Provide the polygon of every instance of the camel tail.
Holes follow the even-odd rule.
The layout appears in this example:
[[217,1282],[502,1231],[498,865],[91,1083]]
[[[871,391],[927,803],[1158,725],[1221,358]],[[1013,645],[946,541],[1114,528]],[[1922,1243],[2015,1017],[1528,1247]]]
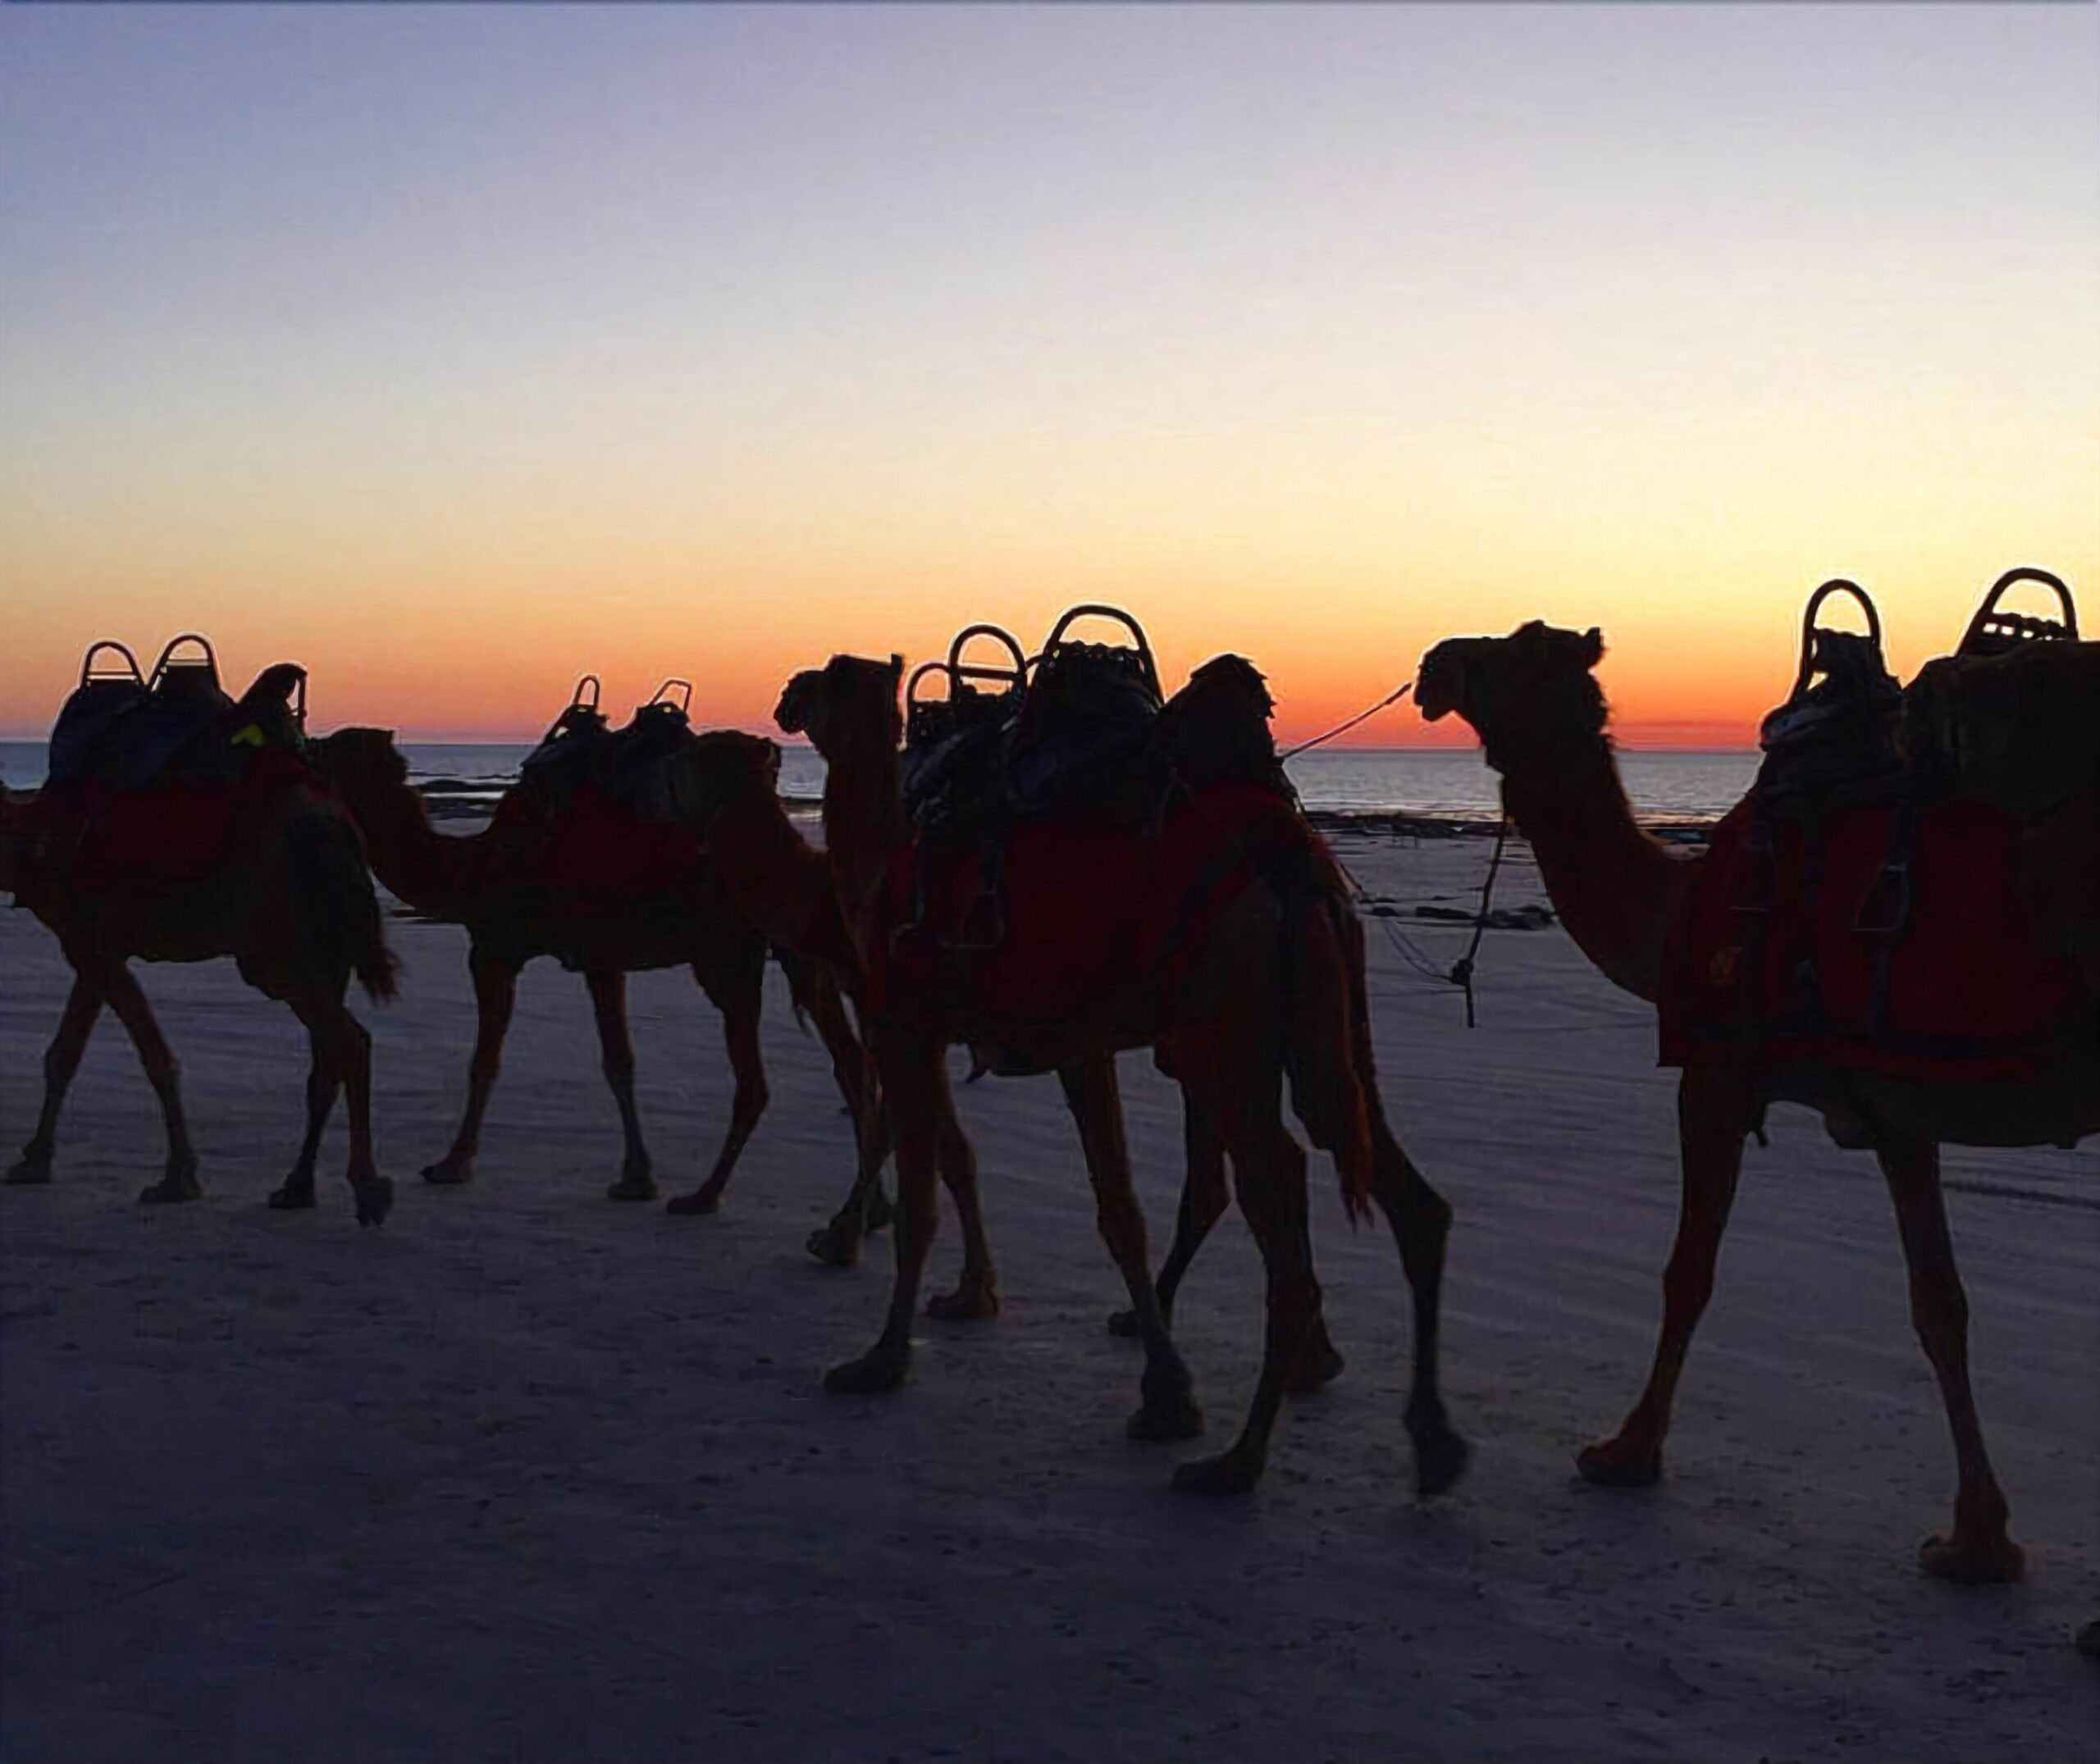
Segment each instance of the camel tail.
[[345,815],[331,814],[295,819],[290,828],[290,850],[295,882],[307,909],[304,922],[310,955],[318,968],[340,973],[347,967],[374,1001],[389,1002],[397,996],[399,961],[386,942],[382,915],[363,842],[354,824]]
[[1338,1168],[1343,1203],[1353,1223],[1368,1217],[1376,1176],[1371,1115],[1375,1078],[1367,1063],[1368,1022],[1363,988],[1362,927],[1331,886],[1317,853],[1308,853],[1303,867],[1285,891],[1286,950],[1290,982],[1285,1062],[1294,1110],[1315,1146],[1329,1153]]

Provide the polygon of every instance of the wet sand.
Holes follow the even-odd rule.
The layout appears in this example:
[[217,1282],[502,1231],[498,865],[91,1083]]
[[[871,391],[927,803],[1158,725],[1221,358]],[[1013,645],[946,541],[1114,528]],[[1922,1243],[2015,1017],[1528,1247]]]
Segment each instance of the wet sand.
[[[1477,1456],[1454,1497],[1415,1504],[1401,1424],[1408,1307],[1389,1238],[1346,1228],[1326,1162],[1314,1160],[1315,1244],[1347,1373],[1330,1392],[1289,1405],[1262,1492],[1227,1505],[1170,1495],[1171,1464],[1229,1438],[1251,1388],[1258,1347],[1259,1264],[1236,1217],[1222,1226],[1185,1288],[1176,1324],[1211,1421],[1204,1445],[1129,1444],[1139,1356],[1102,1328],[1120,1297],[1054,1082],[990,1080],[965,1091],[1007,1306],[992,1324],[924,1324],[914,1383],[891,1398],[828,1399],[820,1372],[873,1339],[887,1292],[887,1239],[854,1274],[818,1269],[800,1245],[846,1187],[851,1148],[820,1047],[797,1032],[775,975],[765,1035],[774,1099],[717,1219],[607,1202],[619,1144],[580,980],[542,963],[528,972],[474,1187],[433,1192],[415,1177],[450,1137],[472,1028],[461,934],[397,921],[404,996],[375,1010],[380,1155],[402,1192],[384,1232],[356,1229],[332,1130],[315,1214],[265,1210],[297,1140],[304,1051],[290,1014],[243,989],[228,965],[143,972],[184,1070],[208,1199],[172,1211],[133,1204],[160,1164],[158,1112],[121,1032],[104,1021],[73,1095],[53,1187],[0,1192],[1,1757],[30,1760],[1216,1760],[2045,1759],[2100,1757],[2100,1676],[2069,1638],[2100,1606],[2100,1151],[1949,1153],[1980,1404],[2032,1571],[2022,1586],[1964,1593],[1920,1578],[1914,1546],[1947,1517],[1953,1464],[1933,1382],[1911,1336],[1895,1230],[1874,1166],[1790,1110],[1748,1159],[1717,1293],[1687,1373],[1664,1487],[1631,1496],[1582,1486],[1572,1454],[1619,1416],[1646,1371],[1676,1204],[1671,1075],[1655,1069],[1650,1013],[1606,987],[1557,929],[1490,932],[1481,955],[1477,1030],[1374,928],[1372,983],[1386,1096],[1405,1142],[1459,1209],[1448,1289],[1447,1389]],[[696,1180],[727,1119],[718,1021],[686,977],[634,981],[641,1109],[667,1192]],[[65,977],[51,938],[24,913],[0,910],[0,1136],[23,1139]],[[1413,905],[1471,901],[1486,843],[1344,836],[1344,860],[1434,964],[1458,953],[1463,928],[1414,921]],[[1122,1062],[1143,1197],[1162,1249],[1180,1174],[1177,1098],[1139,1056]],[[1498,902],[1541,897],[1519,848]],[[955,1266],[952,1218],[935,1251],[937,1280]]]

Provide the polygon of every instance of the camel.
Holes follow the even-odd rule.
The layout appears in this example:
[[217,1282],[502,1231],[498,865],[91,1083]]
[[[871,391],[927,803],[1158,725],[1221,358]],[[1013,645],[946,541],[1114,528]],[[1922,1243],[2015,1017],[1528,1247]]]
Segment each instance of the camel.
[[[1252,779],[1286,795],[1290,789],[1267,727],[1274,706],[1262,675],[1243,659],[1228,654],[1205,664],[1161,713],[1148,742],[1150,758],[1170,768],[1185,788]],[[1194,1257],[1230,1204],[1225,1147],[1217,1128],[1185,1087],[1183,1101],[1185,1174],[1171,1247],[1154,1285],[1162,1318],[1171,1325],[1174,1298]],[[1025,683],[1029,666],[1018,643],[1000,627],[980,623],[964,629],[951,647],[946,663],[930,662],[918,670],[905,691],[909,718],[917,677],[946,670],[952,702],[957,684],[985,679],[1017,688]],[[964,1214],[966,1246],[964,1278],[956,1288],[929,1301],[928,1315],[949,1319],[996,1315],[998,1300],[982,1228],[969,1187],[950,1181]],[[1345,1365],[1317,1312],[1303,1351],[1286,1382],[1289,1392],[1306,1393],[1322,1388],[1340,1373]],[[809,1239],[810,1253],[826,1261],[849,1260],[865,1203],[857,1191],[832,1222]],[[1374,1084],[1366,1092],[1378,1155],[1399,1166],[1405,1156],[1392,1137]],[[1012,665],[988,667],[961,661],[966,645],[979,636],[998,640],[1008,652]],[[1142,1336],[1137,1312],[1125,1307],[1107,1319],[1110,1332],[1130,1339]],[[1354,977],[1363,997],[1363,969],[1360,924],[1352,918]],[[1060,622],[1061,631],[1080,613],[1102,613],[1127,622],[1115,609],[1080,608]],[[1359,1053],[1366,1072],[1373,1071],[1367,1019]],[[937,742],[946,731],[936,729],[928,738]]]
[[[389,731],[346,727],[313,744],[313,762],[340,793],[363,830],[381,882],[418,914],[466,927],[478,1020],[464,1114],[449,1151],[421,1173],[433,1185],[463,1185],[475,1178],[482,1124],[497,1077],[520,971],[537,955],[550,955],[583,973],[594,1008],[605,1076],[622,1123],[625,1149],[620,1175],[607,1190],[614,1201],[649,1201],[658,1194],[634,1097],[634,1056],[626,1013],[626,975],[646,969],[686,965],[720,1014],[735,1085],[729,1125],[710,1174],[696,1189],[669,1200],[666,1210],[687,1216],[716,1211],[737,1160],[769,1101],[759,1037],[767,938],[729,905],[719,877],[681,830],[623,815],[608,833],[630,842],[623,887],[566,887],[546,873],[546,846],[498,822],[476,835],[454,837],[437,832]],[[864,1054],[827,965],[781,953],[798,1014],[814,1023],[826,1047],[863,1156],[874,1146],[874,1105]],[[719,731],[696,737],[687,787],[705,787],[714,768],[763,770],[769,791],[778,774],[778,749],[763,739]],[[879,1224],[882,1196],[870,1174],[866,1206]]]
[[[835,1393],[889,1391],[904,1381],[911,1361],[910,1327],[936,1218],[932,1185],[952,1111],[944,1051],[962,1041],[994,1072],[1057,1072],[1080,1131],[1102,1233],[1122,1274],[1148,1353],[1134,1438],[1189,1438],[1203,1425],[1187,1370],[1171,1340],[1149,1274],[1144,1222],[1133,1195],[1113,1055],[1146,1046],[1217,1127],[1269,1274],[1263,1370],[1241,1435],[1225,1453],[1180,1466],[1176,1487],[1215,1495],[1244,1492],[1258,1482],[1285,1386],[1319,1313],[1307,1233],[1304,1157],[1282,1122],[1283,1083],[1316,1145],[1335,1154],[1353,1211],[1376,1200],[1393,1228],[1414,1293],[1415,1357],[1407,1419],[1423,1493],[1446,1490],[1463,1471],[1468,1448],[1449,1422],[1436,1380],[1440,1273],[1450,1209],[1395,1146],[1374,1146],[1365,1092],[1372,1081],[1323,855],[1300,818],[1273,792],[1203,791],[1159,839],[1113,825],[1024,824],[1008,843],[1003,905],[1008,935],[957,976],[914,972],[893,940],[906,927],[893,881],[911,850],[898,784],[900,661],[841,657],[789,681],[775,717],[783,732],[806,734],[827,760],[824,856],[787,863],[778,806],[751,790],[716,814],[706,835],[751,899],[746,909],[783,941],[833,912],[858,952],[863,1020],[896,1132],[899,1190],[897,1277],[883,1332],[867,1354],[831,1369],[825,1386]],[[972,1166],[950,1188],[974,1190]]]
[[[1941,1144],[2068,1146],[2100,1128],[2100,1051],[2089,990],[2081,1023],[2048,1051],[2033,1077],[1986,1083],[1924,1082],[1804,1062],[1687,1064],[1679,1082],[1678,1107],[1682,1188],[1678,1229],[1666,1271],[1661,1331],[1647,1384],[1617,1433],[1582,1452],[1580,1472],[1598,1485],[1645,1486],[1659,1480],[1673,1397],[1695,1328],[1710,1297],[1746,1139],[1769,1102],[1799,1102],[1822,1114],[1840,1143],[1872,1143],[1892,1199],[1910,1277],[1913,1323],[1939,1385],[1955,1443],[1960,1478],[1952,1530],[1927,1539],[1919,1558],[1927,1573],[1963,1583],[2009,1580],[2021,1573],[2024,1557],[2007,1533],[2008,1508],[1989,1461],[1967,1373],[1966,1305],[1946,1218],[1938,1169]],[[1534,622],[1502,638],[1458,638],[1438,644],[1422,659],[1415,697],[1427,718],[1457,713],[1481,737],[1487,763],[1502,776],[1504,809],[1532,848],[1554,906],[1580,950],[1617,987],[1651,1003],[1657,1000],[1668,942],[1689,900],[1700,863],[1669,850],[1637,827],[1615,769],[1603,695],[1591,672],[1604,653],[1600,633],[1559,631]]]
[[[145,1203],[180,1202],[201,1196],[197,1157],[187,1129],[175,1061],[129,962],[197,962],[230,955],[249,986],[289,1005],[308,1030],[311,1049],[305,1135],[290,1174],[268,1199],[273,1210],[308,1209],[316,1204],[314,1175],[321,1137],[339,1092],[347,1092],[349,1123],[349,1178],[360,1224],[381,1224],[392,1206],[392,1183],[375,1168],[370,1126],[370,1036],[343,1002],[353,973],[375,1001],[394,996],[395,969],[358,831],[347,814],[290,754],[276,749],[258,755],[248,779],[239,785],[165,782],[135,792],[68,784],[0,801],[0,884],[54,932],[75,978],[45,1062],[45,1095],[34,1133],[4,1180],[14,1186],[50,1182],[61,1108],[98,1015],[107,1005],[127,1029],[161,1105],[168,1143],[163,1175],[140,1195]],[[195,865],[174,872],[158,856],[172,814],[215,833]]]

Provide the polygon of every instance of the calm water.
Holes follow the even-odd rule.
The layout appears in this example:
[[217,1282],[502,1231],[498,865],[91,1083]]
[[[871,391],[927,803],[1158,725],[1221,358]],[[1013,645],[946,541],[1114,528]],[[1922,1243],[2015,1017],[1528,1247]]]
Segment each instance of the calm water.
[[[1308,808],[1362,814],[1399,812],[1452,817],[1491,818],[1500,812],[1496,780],[1472,750],[1356,750],[1308,754],[1290,762],[1289,769]],[[1724,813],[1747,790],[1759,757],[1747,751],[1642,751],[1621,754],[1622,772],[1635,808],[1642,817],[1663,820],[1710,818]],[[492,795],[512,780],[531,745],[409,745],[405,750],[418,782],[440,778],[481,786]],[[800,747],[783,750],[781,786],[789,796],[814,800],[821,792],[824,765],[814,751]],[[0,780],[20,788],[42,781],[45,750],[41,743],[0,742]]]

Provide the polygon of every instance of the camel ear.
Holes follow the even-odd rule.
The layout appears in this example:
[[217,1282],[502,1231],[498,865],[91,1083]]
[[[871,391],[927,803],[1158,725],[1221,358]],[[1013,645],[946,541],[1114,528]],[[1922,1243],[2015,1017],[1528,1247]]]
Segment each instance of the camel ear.
[[1600,629],[1592,626],[1582,635],[1581,653],[1586,669],[1594,669],[1600,661],[1604,654],[1604,645]]

